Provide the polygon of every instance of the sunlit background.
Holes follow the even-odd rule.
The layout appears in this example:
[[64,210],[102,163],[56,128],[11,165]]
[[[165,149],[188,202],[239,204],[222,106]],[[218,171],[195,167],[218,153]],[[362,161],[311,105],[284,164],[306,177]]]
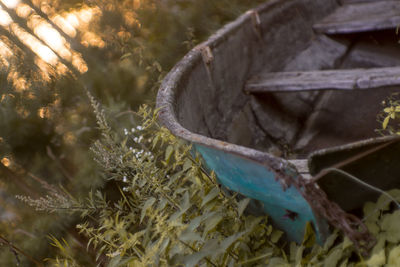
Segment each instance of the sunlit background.
[[[99,179],[94,178],[93,163],[89,154],[90,139],[94,138],[93,130],[95,125],[90,115],[90,107],[84,92],[75,81],[83,79],[90,69],[87,59],[91,60],[94,70],[88,77],[93,90],[105,93],[115,90],[123,95],[126,89],[114,84],[127,83],[126,88],[133,88],[136,83],[130,84],[121,75],[127,76],[127,72],[121,72],[119,60],[115,61],[114,54],[121,56],[125,52],[114,49],[105,50],[106,40],[101,35],[101,30],[107,30],[109,38],[108,43],[113,44],[115,37],[127,38],[131,36],[126,27],[114,26],[119,25],[119,21],[99,26],[104,12],[119,12],[125,25],[139,27],[134,10],[140,7],[140,0],[128,1],[124,12],[120,13],[121,4],[104,3],[77,4],[57,1],[23,0],[0,0],[0,80],[0,237],[6,236],[14,241],[23,240],[18,246],[29,248],[29,244],[38,238],[42,241],[34,246],[35,250],[48,251],[41,242],[47,239],[41,232],[57,226],[54,216],[42,216],[36,219],[34,214],[16,201],[14,195],[19,194],[37,197],[44,193],[42,180],[53,184],[62,184],[68,190],[77,192],[99,186]],[[15,261],[14,256],[0,246],[0,266]],[[99,69],[107,74],[93,80]],[[79,166],[78,161],[86,165],[83,167]],[[111,65],[113,70],[107,70]],[[78,190],[72,189],[77,186]]]
[[[46,194],[43,181],[52,185],[61,186],[76,197],[86,196],[90,190],[107,190],[107,181],[102,177],[90,151],[90,146],[99,136],[94,115],[84,88],[89,90],[107,109],[111,122],[116,130],[124,123],[134,124],[134,121],[122,121],[143,102],[153,106],[156,92],[162,78],[173,65],[190,49],[224,24],[264,0],[74,0],[65,1],[55,0],[0,0],[0,266],[16,266],[16,256],[5,246],[1,246],[1,238],[5,237],[18,247],[39,259],[54,257],[55,252],[49,244],[48,234],[67,239],[82,260],[83,266],[95,266],[98,262],[93,251],[86,251],[87,240],[76,232],[75,224],[78,218],[56,214],[38,213],[15,199],[15,195],[24,195],[36,198]],[[29,261],[20,255],[21,266],[28,266]]]
[[[48,79],[49,75],[45,75],[50,71],[55,71],[59,74],[65,74],[70,66],[82,73],[87,72],[87,66],[80,53],[75,50],[72,46],[71,41],[79,40],[80,45],[87,47],[89,46],[104,47],[105,43],[96,33],[90,31],[89,26],[93,19],[102,15],[99,7],[91,7],[85,6],[60,14],[56,14],[54,10],[46,2],[38,1],[0,0],[0,24],[2,28],[2,37],[0,41],[0,52],[2,67],[9,67],[13,52],[16,48],[10,36],[15,36],[18,40],[20,45],[19,49],[30,49],[35,55],[35,64],[43,71],[42,75],[43,79]],[[24,83],[18,80],[18,74],[10,74],[16,81],[16,87],[20,90],[25,89]]]

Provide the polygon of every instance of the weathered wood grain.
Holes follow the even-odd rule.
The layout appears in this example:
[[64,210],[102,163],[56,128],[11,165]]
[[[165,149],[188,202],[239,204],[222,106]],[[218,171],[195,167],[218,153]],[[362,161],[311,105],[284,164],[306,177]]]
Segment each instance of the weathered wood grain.
[[295,166],[298,172],[302,175],[304,179],[309,180],[311,180],[312,177],[309,172],[308,161],[307,159],[298,159],[296,160],[289,160],[289,162]]
[[297,91],[308,90],[333,89],[342,90],[367,89],[376,88],[386,86],[395,86],[400,85],[400,67],[388,67],[386,68],[356,69],[315,71],[297,72],[283,72],[265,73],[255,77],[247,82],[244,90],[251,93]]
[[319,33],[333,34],[348,33],[372,31],[387,29],[394,29],[400,25],[400,1],[396,0],[386,1],[377,1],[361,3],[347,4],[338,8],[330,15],[326,17],[321,21],[313,25],[314,30]]
[[383,0],[341,0],[340,3],[344,5],[347,4],[361,3],[372,2],[379,2]]

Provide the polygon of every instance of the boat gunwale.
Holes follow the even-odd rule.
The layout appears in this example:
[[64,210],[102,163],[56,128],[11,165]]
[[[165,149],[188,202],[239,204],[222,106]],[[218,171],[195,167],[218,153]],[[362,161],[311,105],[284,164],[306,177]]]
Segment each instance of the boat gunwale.
[[[261,13],[270,11],[273,6],[282,2],[281,0],[270,0],[268,2],[249,10],[233,21],[224,26],[205,41],[195,47],[190,51],[174,66],[163,80],[157,95],[156,107],[159,112],[159,119],[163,125],[171,131],[175,135],[187,141],[229,153],[263,165],[270,170],[275,171],[283,171],[291,168],[298,175],[296,176],[305,181],[294,166],[287,160],[262,151],[216,139],[210,137],[195,133],[187,129],[180,124],[177,119],[174,107],[176,90],[179,86],[179,82],[186,73],[191,71],[197,64],[203,64],[202,59],[202,50],[207,47],[211,49],[218,47],[218,45],[225,41],[227,37],[233,34],[247,23],[252,23],[253,17]],[[283,183],[287,186],[287,181]]]

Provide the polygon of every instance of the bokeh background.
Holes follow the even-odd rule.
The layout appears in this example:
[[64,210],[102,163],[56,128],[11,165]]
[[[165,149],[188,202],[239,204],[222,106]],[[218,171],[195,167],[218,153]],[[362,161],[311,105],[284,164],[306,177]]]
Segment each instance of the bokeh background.
[[[96,253],[86,249],[87,240],[76,231],[75,224],[80,219],[69,215],[51,214],[35,211],[17,199],[16,194],[37,198],[46,194],[46,183],[62,187],[76,198],[84,197],[91,190],[100,189],[107,190],[107,184],[94,160],[89,147],[99,136],[91,106],[85,90],[89,90],[107,109],[111,121],[135,110],[142,103],[154,106],[157,89],[162,78],[185,53],[223,25],[263,1],[259,0],[99,0],[87,1],[73,0],[69,1],[49,0],[0,0],[0,230],[0,262],[0,266],[13,266],[20,262],[21,267],[33,264],[22,256],[17,257],[3,241],[6,240],[37,259],[54,258],[56,251],[50,244],[49,235],[66,239],[81,257],[81,263],[91,266],[95,261]],[[115,120],[116,127],[124,128]]]

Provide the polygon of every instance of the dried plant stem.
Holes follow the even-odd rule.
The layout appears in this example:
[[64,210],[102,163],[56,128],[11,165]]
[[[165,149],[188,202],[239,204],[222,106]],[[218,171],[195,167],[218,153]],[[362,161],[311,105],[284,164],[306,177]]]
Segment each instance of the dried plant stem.
[[44,266],[42,263],[35,259],[25,252],[12,244],[12,243],[2,236],[0,234],[0,243],[10,247],[11,251],[16,255],[18,261],[17,253],[18,255],[18,253],[23,255],[29,260],[34,263],[35,263],[36,266],[40,266],[40,267]]

